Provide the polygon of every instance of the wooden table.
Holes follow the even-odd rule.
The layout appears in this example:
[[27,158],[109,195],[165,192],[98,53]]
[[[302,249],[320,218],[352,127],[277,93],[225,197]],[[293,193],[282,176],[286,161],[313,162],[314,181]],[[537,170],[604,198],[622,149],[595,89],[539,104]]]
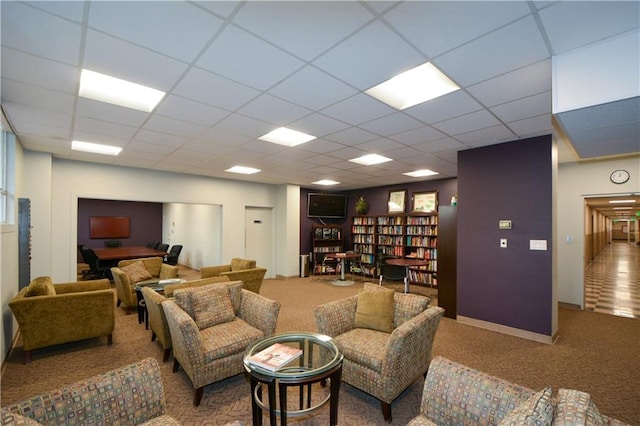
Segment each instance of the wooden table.
[[96,255],[100,261],[118,261],[128,259],[132,259],[150,257],[160,257],[164,258],[168,253],[167,252],[158,250],[144,246],[130,246],[128,247],[98,248],[93,249]]
[[345,275],[345,271],[346,267],[345,262],[349,259],[356,259],[360,257],[360,253],[329,253],[324,257],[327,259],[336,259],[340,260],[341,264],[341,270],[340,281],[346,281]]
[[[404,293],[409,293],[409,268],[413,266],[428,266],[428,260],[416,258],[393,258],[391,259],[387,259],[386,262],[387,264],[399,266],[404,266],[405,268],[404,289]],[[382,282],[382,275],[380,278]]]

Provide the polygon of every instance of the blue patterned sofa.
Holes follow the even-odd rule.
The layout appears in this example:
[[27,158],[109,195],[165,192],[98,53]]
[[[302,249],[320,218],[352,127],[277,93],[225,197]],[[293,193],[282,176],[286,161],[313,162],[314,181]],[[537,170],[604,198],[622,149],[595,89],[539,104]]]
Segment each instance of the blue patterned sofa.
[[85,424],[106,425],[180,425],[178,421],[165,414],[166,407],[165,396],[159,366],[154,358],[147,358],[140,361],[63,387],[2,408],[1,413],[1,425],[81,425]]
[[551,388],[536,391],[487,374],[454,362],[442,357],[434,357],[432,361],[424,384],[420,414],[411,420],[407,426],[456,425],[599,425],[608,425],[623,426],[627,424],[601,414],[587,393],[566,389],[559,389],[555,397]]

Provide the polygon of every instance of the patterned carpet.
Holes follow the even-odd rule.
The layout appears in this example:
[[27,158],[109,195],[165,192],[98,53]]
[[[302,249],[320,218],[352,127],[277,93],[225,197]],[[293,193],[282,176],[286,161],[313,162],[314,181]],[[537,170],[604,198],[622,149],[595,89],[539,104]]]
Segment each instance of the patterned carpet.
[[[565,309],[559,309],[560,336],[555,345],[546,345],[459,324],[453,320],[443,317],[434,346],[434,353],[535,389],[547,386],[573,388],[590,392],[601,412],[633,424],[640,424],[640,358],[636,355],[640,344],[640,320]],[[34,351],[32,364],[22,365],[23,354],[20,341],[6,362],[2,377],[2,406],[27,397],[150,356],[162,361],[162,351],[160,345],[150,341],[151,332],[138,322],[135,314],[126,315],[118,307],[114,346],[106,347],[106,339],[96,339]],[[168,413],[187,425],[219,425],[235,419],[251,424],[249,385],[243,376],[239,375],[207,387],[201,405],[197,408],[192,406],[193,388],[183,372],[172,373],[172,359],[161,365],[168,406]],[[265,280],[261,293],[282,303],[277,331],[307,330],[316,331],[311,311],[316,305],[357,293],[362,287],[362,281],[350,287],[337,287],[321,280],[311,281],[309,277],[283,280]],[[339,425],[384,425],[379,401],[344,383],[340,391]],[[394,425],[403,425],[418,413],[423,382],[420,378],[392,404]],[[327,407],[311,417],[290,420],[291,425],[328,425],[329,414]],[[411,287],[413,291],[429,293],[429,289]],[[323,390],[315,388],[316,395]],[[268,425],[268,416],[262,419]]]

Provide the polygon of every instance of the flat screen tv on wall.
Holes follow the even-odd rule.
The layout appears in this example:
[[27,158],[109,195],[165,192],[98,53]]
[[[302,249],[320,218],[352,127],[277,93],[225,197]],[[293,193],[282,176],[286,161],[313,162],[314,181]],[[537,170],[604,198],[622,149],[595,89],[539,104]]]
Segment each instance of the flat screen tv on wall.
[[311,218],[345,218],[347,211],[347,199],[346,195],[334,194],[308,193],[307,216]]

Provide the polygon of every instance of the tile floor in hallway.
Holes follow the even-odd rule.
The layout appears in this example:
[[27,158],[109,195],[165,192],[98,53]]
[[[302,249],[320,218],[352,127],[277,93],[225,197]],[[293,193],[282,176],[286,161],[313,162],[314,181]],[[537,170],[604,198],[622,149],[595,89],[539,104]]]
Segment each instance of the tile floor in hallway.
[[619,241],[614,241],[598,254],[593,261],[585,271],[585,287],[586,297],[585,306],[586,310],[640,319],[640,245]]

